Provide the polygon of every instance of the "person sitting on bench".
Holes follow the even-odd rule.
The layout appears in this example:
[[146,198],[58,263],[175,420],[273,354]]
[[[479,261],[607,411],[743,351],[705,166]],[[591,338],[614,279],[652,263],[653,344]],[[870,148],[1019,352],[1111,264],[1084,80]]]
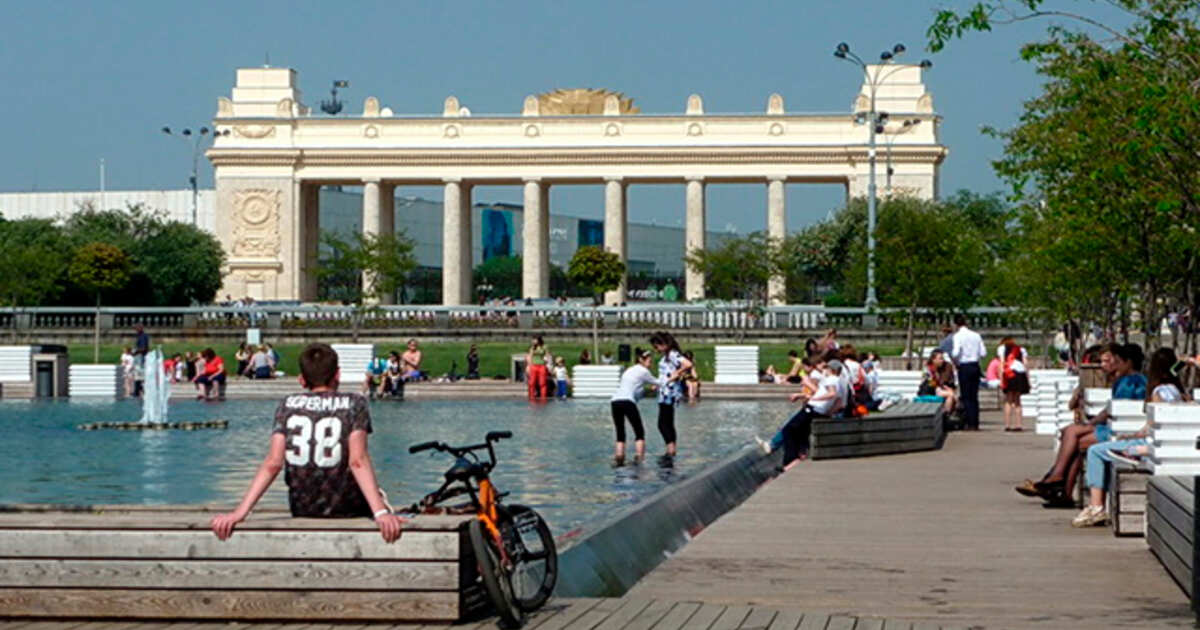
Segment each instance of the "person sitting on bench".
[[210,400],[215,397],[223,400],[226,377],[222,358],[214,352],[213,348],[206,348],[201,353],[204,363],[204,370],[194,378],[195,384],[201,389],[201,393],[196,397],[200,400]]
[[[1147,453],[1149,426],[1148,422],[1136,433],[1117,437],[1113,440],[1092,445],[1087,452],[1086,479],[1090,494],[1089,503],[1072,521],[1073,527],[1087,527],[1105,524],[1108,519],[1105,503],[1107,475],[1106,464],[1118,460],[1134,463],[1129,457],[1140,457]],[[1180,365],[1173,349],[1164,347],[1156,351],[1151,357],[1148,369],[1147,402],[1174,403],[1186,400],[1178,374]]]
[[843,363],[839,360],[835,359],[827,362],[824,376],[819,383],[818,390],[812,396],[806,396],[802,393],[793,394],[788,398],[792,402],[801,402],[804,406],[788,420],[782,429],[783,449],[783,471],[789,470],[802,460],[807,458],[813,417],[821,416],[832,416],[840,411],[844,405],[848,394],[841,380],[841,374],[844,368]]
[[225,540],[232,536],[235,527],[245,519],[285,465],[289,504],[293,516],[333,518],[373,517],[384,541],[391,543],[399,538],[403,521],[392,513],[378,485],[368,449],[368,434],[372,431],[369,404],[360,394],[338,392],[340,376],[337,353],[328,344],[312,343],[300,355],[300,384],[308,391],[285,397],[277,406],[269,451],[239,505],[234,511],[214,517],[209,525],[218,539]]

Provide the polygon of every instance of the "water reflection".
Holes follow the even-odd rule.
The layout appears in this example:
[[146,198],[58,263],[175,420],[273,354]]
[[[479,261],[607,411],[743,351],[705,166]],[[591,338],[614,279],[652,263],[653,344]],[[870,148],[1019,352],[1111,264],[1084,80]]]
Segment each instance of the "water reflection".
[[[654,427],[654,401],[643,402],[641,410],[648,423],[646,461],[612,467],[612,421],[607,401],[575,401],[534,405],[521,401],[417,401],[377,403],[372,406],[374,430],[369,443],[381,482],[395,505],[407,505],[437,487],[452,460],[443,454],[407,454],[409,444],[435,439],[453,444],[478,443],[487,430],[512,430],[515,438],[498,444],[499,466],[493,477],[502,489],[512,491],[512,499],[543,511],[555,532],[567,531],[592,518],[635,501],[698,470],[751,442],[753,435],[772,433],[787,416],[788,403],[707,401],[677,410],[680,455],[669,463],[658,459],[663,444]],[[0,405],[0,423],[9,428],[6,465],[0,469],[0,502],[79,503],[214,504],[233,506],[244,492],[266,450],[275,403],[268,401],[229,401],[220,405],[191,401],[172,402],[173,421],[224,419],[231,423],[225,431],[77,431],[74,426],[83,422],[134,421],[142,411],[135,401],[88,403],[6,401]],[[264,505],[286,506],[286,491],[281,477],[263,499]]]

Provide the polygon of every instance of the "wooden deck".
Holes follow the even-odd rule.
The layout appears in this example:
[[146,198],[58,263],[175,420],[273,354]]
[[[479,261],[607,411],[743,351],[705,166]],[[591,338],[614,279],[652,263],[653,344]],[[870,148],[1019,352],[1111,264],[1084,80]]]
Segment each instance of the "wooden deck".
[[806,462],[767,484],[744,504],[700,533],[687,547],[653,571],[631,590],[631,596],[668,600],[700,600],[710,604],[775,607],[988,628],[1142,628],[1193,627],[1185,595],[1152,556],[1143,538],[1116,538],[1108,528],[1074,529],[1069,524],[1076,511],[1043,509],[1037,501],[1019,496],[1012,488],[1021,479],[1042,474],[1052,460],[1051,439],[1028,432],[1016,434],[999,431],[999,413],[985,414],[983,432],[951,433],[943,450],[864,459]]
[[[873,618],[863,618],[754,606],[723,605],[690,601],[675,602],[631,597],[616,599],[578,599],[552,600],[545,608],[529,618],[523,630],[924,630],[942,630],[942,626]],[[493,619],[457,625],[369,624],[253,624],[201,623],[92,622],[82,621],[48,622],[0,621],[0,630],[116,630],[123,627],[138,630],[230,630],[238,628],[257,630],[445,630],[491,630],[498,627]]]

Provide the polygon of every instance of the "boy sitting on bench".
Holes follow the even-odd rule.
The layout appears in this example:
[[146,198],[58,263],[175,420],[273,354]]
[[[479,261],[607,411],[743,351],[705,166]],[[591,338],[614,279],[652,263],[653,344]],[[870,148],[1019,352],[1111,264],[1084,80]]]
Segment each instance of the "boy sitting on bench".
[[277,408],[269,450],[239,506],[232,512],[215,516],[211,522],[212,531],[221,540],[229,539],[237,524],[243,521],[285,465],[290,507],[293,516],[334,518],[373,516],[385,542],[391,543],[400,537],[402,522],[386,505],[379,489],[367,447],[367,436],[372,430],[368,403],[362,395],[337,392],[340,376],[337,353],[327,344],[313,342],[300,355],[300,383],[308,392],[285,397]]

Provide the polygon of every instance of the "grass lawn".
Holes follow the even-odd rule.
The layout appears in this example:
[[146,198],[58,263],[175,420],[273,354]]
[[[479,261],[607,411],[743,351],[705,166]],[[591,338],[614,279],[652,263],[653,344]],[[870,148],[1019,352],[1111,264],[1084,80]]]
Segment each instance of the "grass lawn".
[[[452,362],[457,364],[456,369],[459,374],[464,374],[466,369],[465,357],[470,344],[459,342],[437,342],[422,344],[424,356],[423,362],[427,372],[435,377],[449,372]],[[480,356],[480,373],[482,377],[508,376],[510,356],[514,354],[524,354],[529,347],[524,343],[488,342],[477,344]],[[759,344],[761,368],[771,364],[786,372],[789,366],[786,355],[789,349],[803,350],[799,341],[796,345],[776,344]],[[711,381],[714,376],[714,344],[684,346],[694,352],[702,381]],[[282,344],[274,346],[280,355],[280,369],[290,375],[298,374],[298,356],[302,349],[301,344]],[[591,351],[591,343],[557,343],[548,345],[553,354],[564,358],[569,366],[575,365],[582,350],[586,348]],[[210,346],[225,360],[227,372],[232,373],[236,365],[234,358],[237,347],[234,343],[217,343]],[[68,346],[71,363],[92,363],[93,349],[90,344]],[[195,342],[162,344],[166,355],[202,350],[210,345]],[[100,363],[118,363],[123,345],[105,344],[100,347]],[[377,345],[376,352],[383,355],[393,349],[400,351],[404,349],[403,340],[398,340],[392,345]],[[867,346],[859,349],[884,354],[899,354],[899,348]],[[616,356],[618,342],[607,342],[600,345],[601,352],[610,351]],[[632,347],[650,347],[644,338],[624,340]],[[353,367],[343,366],[344,371]]]

